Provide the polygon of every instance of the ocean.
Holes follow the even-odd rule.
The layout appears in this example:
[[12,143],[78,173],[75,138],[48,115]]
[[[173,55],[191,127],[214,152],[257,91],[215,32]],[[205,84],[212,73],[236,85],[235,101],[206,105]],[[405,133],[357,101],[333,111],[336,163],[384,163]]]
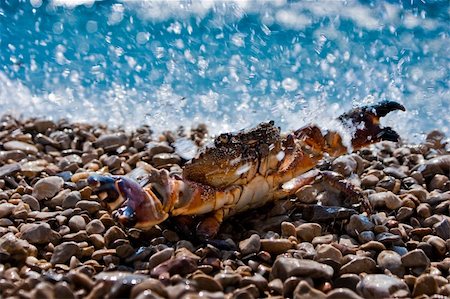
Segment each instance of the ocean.
[[0,0],[0,114],[12,114],[18,117],[40,117],[56,120],[61,118],[133,129],[145,124],[157,131],[174,130],[181,126],[188,128],[206,122],[212,134],[249,127],[266,120],[273,120],[286,131],[313,122],[330,129],[332,119],[352,107],[385,100],[395,100],[405,105],[407,112],[394,112],[382,122],[393,127],[406,140],[421,140],[428,131],[438,129],[450,135],[450,2],[422,0],[398,1],[297,1],[274,0],[218,1],[205,0],[191,1],[172,0],[168,1],[133,0],[111,1],[73,0]]

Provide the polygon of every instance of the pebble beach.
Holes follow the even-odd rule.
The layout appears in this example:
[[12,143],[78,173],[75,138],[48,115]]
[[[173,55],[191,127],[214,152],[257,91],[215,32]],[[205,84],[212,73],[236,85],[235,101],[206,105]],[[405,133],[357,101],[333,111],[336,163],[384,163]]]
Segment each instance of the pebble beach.
[[186,152],[174,146],[178,140],[189,140],[194,153],[212,138],[206,125],[156,134],[146,125],[131,132],[99,125],[37,119],[18,119],[5,115],[0,118],[0,298],[278,298],[443,298],[450,295],[450,147],[446,142],[449,137],[438,131],[430,132],[422,142],[417,144],[383,142],[320,164],[320,169],[337,173],[360,190],[372,207],[372,212],[364,212],[348,207],[342,208],[346,196],[322,184],[307,185],[298,190],[295,197],[277,201],[261,208],[245,212],[225,220],[215,242],[202,242],[180,230],[169,220],[148,231],[123,228],[115,222],[85,180],[79,178],[92,171],[124,176],[143,163],[178,174],[186,161]]

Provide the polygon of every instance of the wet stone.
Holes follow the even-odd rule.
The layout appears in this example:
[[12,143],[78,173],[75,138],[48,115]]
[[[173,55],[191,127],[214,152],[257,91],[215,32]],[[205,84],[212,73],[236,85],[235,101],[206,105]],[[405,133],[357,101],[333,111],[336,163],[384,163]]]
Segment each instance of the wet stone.
[[81,195],[79,191],[71,191],[71,192],[67,194],[67,196],[63,199],[62,203],[62,207],[66,209],[69,208],[74,208],[79,201],[81,201]]
[[175,274],[184,275],[191,273],[196,270],[197,266],[196,261],[190,258],[184,257],[175,257],[164,262],[153,269],[152,269],[150,273],[152,277],[156,278],[167,273],[171,276]]
[[25,193],[22,197],[22,201],[27,204],[28,204],[31,210],[35,211],[39,211],[40,209],[40,205],[38,200],[34,197],[30,195],[26,194]]
[[356,293],[350,289],[346,288],[336,288],[327,293],[326,299],[340,299],[344,298],[349,299],[364,299],[361,297]]
[[124,239],[127,237],[124,231],[120,228],[116,226],[111,226],[106,232],[104,236],[106,246],[109,247],[112,243],[113,242],[118,239]]
[[432,295],[438,293],[438,285],[436,280],[434,276],[429,274],[424,274],[419,276],[414,285],[413,294],[412,294],[414,297],[422,295]]
[[51,258],[50,263],[54,265],[57,264],[62,264],[68,262],[71,257],[75,255],[79,252],[79,248],[76,242],[64,242],[59,245],[55,246],[53,254]]
[[38,151],[37,147],[31,144],[20,141],[11,141],[4,143],[3,146],[5,150],[19,150],[25,153],[36,155],[38,152]]
[[370,231],[374,228],[374,224],[371,222],[369,218],[363,215],[352,215],[349,222],[346,226],[346,230],[349,235],[354,237],[358,235],[358,233],[362,232],[363,231]]
[[332,267],[310,260],[304,260],[292,258],[283,257],[279,257],[274,263],[272,269],[271,275],[272,279],[281,278],[279,279],[284,280],[292,276],[301,276],[315,278],[319,278],[330,279],[334,272]]
[[62,178],[55,176],[51,176],[46,178],[41,179],[34,185],[33,190],[33,194],[32,194],[37,200],[41,200],[55,196],[60,190],[64,184],[64,180]]
[[172,248],[167,248],[157,252],[150,257],[149,262],[149,268],[152,269],[162,263],[166,261],[173,256],[174,252],[174,249]]
[[233,286],[237,285],[242,278],[243,277],[239,274],[234,272],[222,272],[215,275],[214,278],[216,280],[225,288],[229,286]]
[[152,162],[155,167],[161,166],[169,164],[179,164],[181,160],[181,159],[178,155],[169,153],[159,153],[161,154],[157,154],[152,157]]
[[50,242],[54,242],[60,238],[60,235],[51,229],[49,224],[45,223],[41,223],[39,224],[27,224],[23,230],[21,236],[21,238],[27,241],[32,244],[46,244]]
[[374,273],[376,270],[376,263],[372,258],[366,257],[356,257],[341,267],[340,271],[339,271],[341,275],[344,274],[351,273],[358,274],[362,272],[367,273]]
[[92,234],[100,234],[104,232],[105,231],[105,227],[101,221],[97,219],[95,219],[91,221],[86,225],[86,232],[91,235]]
[[20,164],[16,163],[12,164],[7,164],[0,167],[0,178],[10,175],[20,170],[21,168]]
[[297,237],[301,240],[305,241],[310,242],[316,237],[320,236],[322,228],[320,224],[314,223],[305,223],[296,227]]
[[300,281],[293,293],[293,299],[312,298],[323,299],[327,298],[325,294],[311,286],[308,282],[304,281]]
[[380,253],[377,258],[377,262],[379,267],[384,270],[389,270],[391,273],[396,275],[400,277],[403,277],[405,270],[404,266],[402,265],[401,256],[397,252],[389,250],[385,250]]
[[260,250],[261,244],[260,240],[260,236],[256,234],[253,234],[248,238],[239,242],[239,248],[243,256],[253,253],[256,253]]
[[86,224],[85,220],[82,216],[78,215],[74,215],[76,216],[71,217],[68,222],[68,225],[72,232],[77,232],[86,228]]
[[408,286],[401,280],[395,277],[382,274],[368,274],[358,283],[357,287],[357,291],[359,295],[365,298],[388,298],[397,296],[400,297],[406,297],[410,294]]
[[261,249],[268,252],[272,254],[280,254],[292,248],[293,248],[293,244],[290,240],[286,239],[261,239]]
[[198,274],[193,276],[192,280],[196,282],[198,291],[199,290],[205,290],[211,292],[218,292],[223,291],[223,288],[221,284],[215,280],[211,276],[203,274]]
[[81,200],[76,203],[75,207],[87,211],[90,215],[94,214],[100,210],[102,209],[101,204],[95,201],[85,200]]
[[403,266],[408,267],[428,267],[430,264],[430,260],[422,249],[416,249],[406,253],[403,257],[402,255],[401,259]]
[[436,231],[436,235],[443,239],[443,240],[447,240],[450,239],[450,222],[449,218],[446,218],[441,221],[435,224],[434,225],[434,230]]

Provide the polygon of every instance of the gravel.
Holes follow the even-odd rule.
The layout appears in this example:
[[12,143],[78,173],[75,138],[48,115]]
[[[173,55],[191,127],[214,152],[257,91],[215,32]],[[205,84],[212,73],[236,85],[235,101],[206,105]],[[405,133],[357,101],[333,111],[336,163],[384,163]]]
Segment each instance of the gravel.
[[433,131],[422,144],[406,145],[383,142],[342,157],[322,166],[348,180],[363,193],[372,207],[371,212],[355,206],[345,206],[346,198],[340,191],[318,183],[302,187],[293,198],[281,200],[256,210],[247,211],[224,221],[216,240],[206,243],[191,237],[195,227],[181,227],[172,221],[167,221],[146,232],[123,228],[114,221],[99,199],[82,180],[92,171],[108,172],[114,175],[127,174],[143,162],[176,174],[186,161],[177,144],[178,139],[195,148],[183,149],[192,153],[208,142],[205,125],[190,131],[168,132],[154,136],[146,126],[131,133],[100,126],[37,119],[19,120],[3,115],[0,124],[0,297],[25,298],[111,298],[120,297],[143,298],[191,298],[200,295],[207,298],[259,298],[263,297],[316,298],[360,298],[450,296],[450,147],[442,140],[436,143],[433,136],[444,136]]

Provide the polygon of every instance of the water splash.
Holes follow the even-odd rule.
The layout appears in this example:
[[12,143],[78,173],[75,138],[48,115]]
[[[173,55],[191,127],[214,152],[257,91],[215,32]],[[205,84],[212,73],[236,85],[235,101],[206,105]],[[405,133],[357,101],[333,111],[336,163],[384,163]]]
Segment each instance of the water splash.
[[286,130],[300,127],[311,121],[329,128],[334,128],[333,118],[353,106],[385,99],[403,102],[409,113],[396,113],[387,117],[385,122],[410,139],[420,138],[423,133],[436,128],[448,133],[450,129],[449,60],[449,10],[447,1],[420,2],[339,1],[307,2],[269,1],[119,1],[113,2],[85,0],[21,1],[1,1],[0,15],[0,108],[3,112],[26,116],[63,117],[78,121],[100,122],[132,128],[148,123],[154,130],[176,129],[180,125],[187,127],[203,122],[207,123],[213,133],[235,130],[254,125],[263,120],[273,119]]

